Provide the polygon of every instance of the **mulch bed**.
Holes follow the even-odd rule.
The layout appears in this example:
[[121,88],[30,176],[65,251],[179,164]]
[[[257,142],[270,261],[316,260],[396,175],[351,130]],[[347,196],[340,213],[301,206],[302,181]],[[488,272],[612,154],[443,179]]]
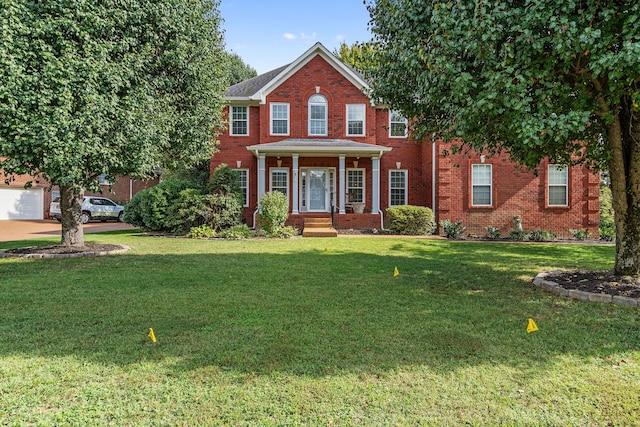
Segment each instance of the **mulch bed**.
[[79,254],[84,253],[107,252],[121,250],[123,246],[115,244],[108,244],[86,243],[83,247],[59,245],[40,246],[9,249],[3,252],[17,256],[22,255],[47,254]]
[[640,280],[630,277],[622,277],[614,275],[612,271],[551,271],[544,279],[557,283],[563,288],[568,289],[574,289],[591,293],[606,294],[614,296],[622,296],[632,298],[640,298]]

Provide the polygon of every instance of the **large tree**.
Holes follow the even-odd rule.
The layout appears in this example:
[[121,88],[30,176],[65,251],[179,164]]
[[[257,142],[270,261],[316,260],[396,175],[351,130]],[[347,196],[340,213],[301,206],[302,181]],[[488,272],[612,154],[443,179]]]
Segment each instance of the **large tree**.
[[103,174],[112,179],[117,175],[149,176],[158,168],[172,169],[209,158],[215,147],[215,129],[221,126],[221,111],[225,77],[222,35],[219,27],[218,0],[134,0],[119,2],[108,0],[0,0],[0,168],[9,175],[25,174],[42,177],[61,188],[62,243],[68,245],[84,245],[84,238],[81,223],[81,204],[84,190],[98,190],[98,176]]
[[246,64],[238,54],[234,52],[227,52],[228,62],[227,69],[227,84],[231,86],[257,76],[257,71],[253,67],[248,64]]
[[615,273],[622,275],[640,276],[640,76],[640,3],[636,0],[566,0],[462,1],[376,0],[368,3],[374,37],[381,47],[380,62],[373,79],[374,95],[403,111],[407,117],[415,117],[414,134],[421,138],[428,135],[447,140],[461,139],[473,148],[510,152],[511,158],[532,168],[545,158],[567,164],[584,163],[595,168],[608,167],[611,179],[616,228]]
[[349,65],[362,73],[368,74],[370,70],[374,69],[376,65],[376,54],[379,50],[377,45],[371,41],[367,42],[357,42],[351,45],[349,45],[343,41],[338,49],[334,49],[333,54],[339,58],[344,63]]

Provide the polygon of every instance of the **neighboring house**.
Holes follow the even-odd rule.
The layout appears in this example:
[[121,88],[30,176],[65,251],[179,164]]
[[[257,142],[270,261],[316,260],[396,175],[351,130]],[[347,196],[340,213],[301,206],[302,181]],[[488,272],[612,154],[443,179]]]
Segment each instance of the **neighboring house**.
[[[442,155],[449,145],[437,141],[416,142],[406,136],[407,122],[404,117],[367,97],[368,84],[360,74],[341,62],[319,42],[290,64],[230,87],[226,92],[228,127],[220,136],[219,152],[212,159],[211,170],[223,162],[239,171],[245,196],[244,220],[253,227],[258,200],[267,191],[279,191],[288,196],[290,209],[289,224],[302,228],[306,217],[333,217],[335,227],[341,229],[379,229],[383,227],[385,212],[388,207],[409,204],[433,208],[437,220],[462,220],[472,234],[485,235],[487,226],[497,227],[505,233],[514,228],[513,217],[520,216],[523,229],[544,229],[569,237],[569,229],[585,228],[596,234],[599,221],[599,176],[582,167],[557,168],[547,162],[538,167],[536,174],[518,169],[506,156],[493,157],[473,154]],[[365,212],[359,213],[363,203]]]
[[[0,170],[0,220],[37,220],[49,218],[49,206],[51,201],[60,195],[57,187],[50,188],[49,184],[46,180],[25,176],[17,176],[9,185],[5,184],[5,176]],[[103,193],[86,192],[85,195],[101,195],[123,204],[129,201],[140,190],[154,186],[158,183],[158,179],[138,180],[127,177],[118,177],[117,182],[110,183],[101,178],[100,183]],[[32,180],[32,187],[28,189],[24,188],[25,183]]]

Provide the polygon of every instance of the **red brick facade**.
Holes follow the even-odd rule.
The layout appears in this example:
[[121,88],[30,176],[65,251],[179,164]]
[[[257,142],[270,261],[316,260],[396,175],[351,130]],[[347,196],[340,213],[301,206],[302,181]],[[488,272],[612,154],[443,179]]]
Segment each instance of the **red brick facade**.
[[[245,221],[251,226],[261,192],[270,191],[273,169],[285,171],[290,205],[290,224],[301,227],[306,216],[329,216],[333,204],[335,227],[340,228],[368,229],[381,227],[385,211],[390,205],[390,175],[405,177],[406,202],[411,205],[426,206],[434,210],[437,220],[462,220],[470,233],[485,235],[487,226],[498,227],[505,235],[513,226],[513,217],[520,216],[524,230],[541,229],[552,231],[561,236],[569,236],[569,229],[584,228],[597,234],[599,218],[599,176],[581,167],[571,167],[566,174],[568,181],[560,190],[566,189],[566,203],[562,206],[549,206],[547,163],[540,165],[536,174],[519,169],[504,156],[495,157],[472,155],[442,156],[447,144],[415,141],[402,137],[390,137],[389,110],[373,103],[365,94],[366,82],[358,80],[358,75],[342,64],[319,43],[293,63],[268,76],[260,76],[230,88],[227,94],[228,105],[248,109],[248,135],[234,136],[228,129],[220,135],[220,151],[212,159],[211,170],[222,163],[248,171],[248,203],[244,212]],[[347,197],[341,193],[347,189],[346,176],[352,168],[364,169],[365,212],[361,214],[351,212]],[[491,165],[491,203],[487,206],[473,206],[472,165]],[[318,93],[326,99],[326,134],[310,136],[310,98]],[[365,104],[364,136],[347,135],[347,104]],[[271,106],[275,103],[288,104],[288,134],[274,135],[271,129],[272,117]],[[312,213],[309,193],[323,188],[314,188],[310,177],[315,173],[323,174],[327,203]],[[230,107],[226,108],[231,128]]]

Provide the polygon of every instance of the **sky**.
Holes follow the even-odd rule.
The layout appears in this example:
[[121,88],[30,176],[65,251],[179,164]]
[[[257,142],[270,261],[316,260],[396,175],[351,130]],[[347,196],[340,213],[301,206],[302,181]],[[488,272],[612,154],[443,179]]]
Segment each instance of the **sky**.
[[337,49],[342,41],[350,44],[369,40],[371,35],[368,29],[369,15],[363,0],[221,0],[220,9],[225,35],[226,50],[237,53],[245,62],[261,74],[292,62],[300,56],[316,42],[320,42],[330,51]]

